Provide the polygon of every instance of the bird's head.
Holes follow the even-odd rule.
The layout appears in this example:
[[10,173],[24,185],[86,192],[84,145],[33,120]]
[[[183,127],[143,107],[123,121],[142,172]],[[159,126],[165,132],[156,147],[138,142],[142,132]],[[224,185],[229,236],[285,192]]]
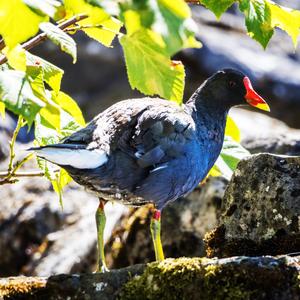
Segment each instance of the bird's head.
[[217,72],[208,79],[202,86],[202,90],[205,91],[206,90],[215,100],[217,105],[220,105],[229,108],[235,106],[239,106],[247,104],[262,110],[269,111],[271,110],[265,100],[253,89],[250,79],[242,73],[236,70],[232,69],[226,69]]

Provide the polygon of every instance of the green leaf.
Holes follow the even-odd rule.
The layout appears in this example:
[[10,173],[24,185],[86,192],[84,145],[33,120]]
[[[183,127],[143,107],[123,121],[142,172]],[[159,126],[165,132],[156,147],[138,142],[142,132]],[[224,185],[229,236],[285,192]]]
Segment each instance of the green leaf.
[[195,40],[196,25],[190,17],[190,13],[189,9],[184,1],[178,0],[170,2],[171,1],[158,0],[158,7],[166,25],[167,25],[167,32],[161,32],[163,38],[166,44],[168,52],[171,56],[180,50],[184,48],[200,48],[202,44]]
[[150,1],[151,0],[139,1],[130,0],[120,4],[122,13],[121,17],[124,21],[128,35],[134,34],[135,32],[146,29],[150,29],[160,36],[164,42],[167,53],[171,56],[183,48],[187,48],[191,47],[198,48],[202,45],[195,40],[194,36],[197,29],[196,25],[192,19],[190,10],[187,4],[182,0],[178,0],[168,1],[164,0]]
[[225,136],[227,136],[231,137],[234,141],[239,142],[240,142],[240,131],[234,120],[229,116],[227,116],[227,119],[225,131]]
[[56,94],[52,93],[52,97],[53,101],[57,103],[61,109],[68,113],[80,126],[84,126],[85,125],[85,121],[83,117],[82,113],[76,102],[69,96],[66,94],[62,92],[60,92]]
[[54,18],[56,14],[58,9],[61,5],[62,4],[58,1],[54,0],[23,0],[24,3],[34,11],[38,14],[42,15],[46,15],[52,17],[50,18]]
[[77,23],[81,26],[92,27],[94,28],[90,28],[82,29],[88,36],[96,40],[106,46],[110,46],[112,41],[122,25],[120,21],[110,16],[104,9],[100,7],[101,3],[97,3],[100,1],[90,1],[89,0],[90,4],[83,0],[64,0],[65,7],[69,15],[83,14],[87,14],[89,17]]
[[56,92],[60,91],[61,82],[64,72],[63,70],[49,62],[43,59],[28,52],[26,52],[26,56],[27,62],[28,65],[32,65],[41,66],[42,68],[44,81]]
[[41,109],[39,113],[41,117],[42,117],[44,121],[44,125],[55,130],[58,134],[60,133],[61,113],[60,109],[56,105],[52,105],[47,103],[47,105],[43,108]]
[[299,34],[300,22],[300,11],[296,10],[294,10],[281,6],[278,5],[270,1],[268,1],[267,3],[266,1],[268,8],[269,6],[271,17],[271,23],[272,27],[278,27],[287,32],[291,37],[295,48],[297,47],[297,43]]
[[226,136],[225,137],[222,150],[220,155],[211,171],[210,170],[210,175],[215,176],[219,176],[217,175],[222,174],[225,178],[230,179],[239,161],[244,158],[249,156],[250,154],[249,152],[238,143],[234,141],[230,138],[230,137]]
[[55,174],[56,176],[55,180],[53,180],[51,181],[54,191],[58,194],[59,198],[59,202],[62,209],[63,209],[63,190],[66,185],[72,181],[72,179],[67,172],[67,171],[61,168],[59,172]]
[[38,97],[38,98],[46,103],[48,102],[48,98],[47,97],[45,88],[44,83],[42,67],[40,66],[34,65],[36,66],[27,66],[26,72],[27,78],[30,83],[32,89],[36,97]]
[[0,114],[4,120],[5,117],[5,104],[4,103],[0,101]]
[[6,56],[8,60],[8,63],[13,69],[22,71],[26,71],[26,56],[24,48],[23,48],[19,45],[18,45],[12,49],[9,49],[7,46],[3,51]]
[[[80,110],[72,99],[67,95],[60,92],[55,99],[56,94],[52,93],[53,100],[62,106],[60,108],[60,121],[59,128],[54,129],[54,121],[50,119],[52,113],[47,111],[47,107],[43,108],[36,116],[35,121],[35,135],[36,143],[41,146],[58,143],[62,138],[68,136],[83,127],[77,122],[84,123],[84,121]],[[60,169],[58,173],[53,171],[54,165],[41,159],[38,159],[38,166],[45,172],[45,176],[51,181],[54,189],[59,196],[60,203],[62,206],[62,199],[63,189],[72,179],[64,169]],[[71,114],[75,116],[76,120],[75,120]]]
[[25,41],[29,38],[33,36],[38,32],[39,28],[39,23],[48,20],[48,17],[42,16],[37,14],[24,4],[22,0],[2,0],[0,3],[0,34],[4,39],[6,45],[11,49],[15,47],[16,45]]
[[248,33],[252,38],[257,40],[265,49],[274,32],[271,23],[271,13],[270,9],[265,0],[241,0],[239,7],[241,11],[245,14],[246,28],[247,26]]
[[166,51],[160,43],[160,41],[154,33],[148,30],[141,30],[129,36],[125,35],[120,38],[120,42],[123,48],[126,62],[128,76],[131,87],[135,88],[148,95],[152,95],[156,94],[167,99],[174,100],[179,103],[182,101],[184,86],[184,80],[185,74],[183,64],[174,62],[170,60]]
[[212,11],[216,16],[219,19],[224,12],[230,7],[232,6],[232,4],[237,0],[200,0],[201,4],[202,4],[208,9]]
[[[94,39],[99,42],[105,46],[110,47],[113,40],[118,33],[122,25],[122,23],[118,20],[114,18],[111,18],[101,22],[101,24],[89,24],[96,27],[92,28],[86,28],[81,30],[84,32],[90,37]],[[95,26],[99,26],[98,28]]]
[[29,81],[24,72],[18,71],[7,70],[0,72],[0,100],[5,103],[6,108],[19,115],[22,115],[29,125],[31,125],[36,115],[41,108],[45,106],[45,103],[36,97]]
[[55,43],[56,44],[60,46],[61,50],[69,54],[73,57],[73,63],[75,63],[77,58],[77,53],[76,44],[74,40],[67,34],[62,30],[53,24],[48,22],[45,22],[40,24],[40,29],[44,32],[45,32],[49,39]]
[[45,176],[51,183],[55,192],[58,194],[61,207],[63,210],[63,190],[66,185],[72,181],[72,179],[64,169],[60,168],[53,164],[45,160],[38,157],[36,157],[37,159],[37,163],[40,169],[44,172]]

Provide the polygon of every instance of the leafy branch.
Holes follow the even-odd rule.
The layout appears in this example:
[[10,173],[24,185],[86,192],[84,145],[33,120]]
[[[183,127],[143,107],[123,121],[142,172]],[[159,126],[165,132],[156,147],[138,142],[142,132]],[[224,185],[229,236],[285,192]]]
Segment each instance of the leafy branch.
[[22,159],[14,164],[14,160],[16,155],[15,152],[15,143],[20,130],[25,124],[26,123],[22,117],[21,114],[18,118],[18,121],[11,140],[9,144],[10,150],[9,160],[8,167],[7,171],[4,177],[0,182],[0,186],[1,185],[9,183],[15,183],[17,179],[13,178],[16,177],[16,173],[21,166],[26,162],[32,158],[33,154],[31,153],[26,156]]
[[[36,46],[45,41],[48,37],[46,33],[40,33],[40,34],[31,39],[22,45],[22,49],[29,50]],[[79,14],[81,15],[74,16],[71,18],[63,22],[56,26],[58,28],[65,31],[66,30],[71,26],[84,19],[88,18],[88,15],[84,14]],[[0,65],[5,63],[7,62],[7,58],[8,57],[4,56],[0,59]],[[0,50],[4,48],[5,46],[4,40],[0,45]]]

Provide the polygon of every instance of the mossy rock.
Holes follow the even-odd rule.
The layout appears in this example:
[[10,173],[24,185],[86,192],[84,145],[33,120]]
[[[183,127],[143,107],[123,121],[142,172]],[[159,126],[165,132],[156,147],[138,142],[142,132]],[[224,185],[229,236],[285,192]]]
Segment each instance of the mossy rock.
[[222,259],[191,258],[167,259],[160,263],[153,263],[149,264],[142,275],[137,276],[123,287],[119,297],[122,300],[146,299],[150,300],[155,299],[173,300],[178,299],[198,300],[205,299],[224,300],[245,299],[273,299],[271,300],[299,299],[300,292],[299,287],[299,270],[284,258],[276,259],[269,257],[232,257],[234,258]]
[[104,273],[87,274],[57,275],[49,277],[28,277],[0,278],[0,298],[6,299],[47,300],[83,299],[102,300],[129,300],[141,299],[150,300],[154,299],[165,300],[171,299],[190,300],[196,299],[215,300],[221,299],[236,300],[262,300],[299,300],[300,290],[300,268],[299,259],[286,256],[278,258],[270,257],[235,257],[223,259],[189,258],[167,259],[160,263],[151,263],[147,265],[136,265],[125,268]]

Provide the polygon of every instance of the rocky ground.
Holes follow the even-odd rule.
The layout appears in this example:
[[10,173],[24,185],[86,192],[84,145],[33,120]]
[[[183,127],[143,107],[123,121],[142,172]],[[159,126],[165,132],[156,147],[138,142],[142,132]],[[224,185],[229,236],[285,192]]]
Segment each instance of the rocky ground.
[[[236,67],[248,73],[270,104],[272,111],[271,115],[281,120],[246,110],[234,109],[231,114],[241,129],[242,145],[254,155],[240,162],[230,182],[221,177],[211,178],[187,196],[167,206],[162,215],[162,240],[166,256],[179,259],[169,259],[160,264],[143,265],[154,260],[149,230],[149,208],[129,209],[116,203],[105,206],[108,217],[105,235],[107,259],[110,268],[122,268],[106,274],[90,274],[95,268],[96,239],[94,215],[98,202],[96,198],[74,183],[65,190],[63,210],[49,182],[42,178],[24,178],[14,185],[0,186],[0,277],[24,275],[34,277],[13,277],[0,279],[0,297],[15,299],[104,299],[167,299],[165,295],[169,295],[170,299],[299,299],[300,257],[300,157],[289,157],[300,153],[300,130],[289,127],[300,128],[299,69],[300,60],[299,51],[293,52],[292,44],[282,32],[277,33],[267,52],[244,34],[243,20],[237,15],[228,12],[218,23],[206,10],[196,7],[193,12],[199,26],[199,38],[205,46],[198,50],[185,50],[177,56],[183,60],[187,70],[186,99],[201,81],[213,72],[223,67]],[[79,40],[79,63],[72,65],[66,57],[57,56],[58,50],[48,44],[37,50],[44,56],[62,66],[66,71],[63,88],[68,91],[78,100],[88,119],[114,101],[140,95],[130,90],[125,73],[121,49],[116,45],[114,50],[102,48],[81,36]],[[15,122],[7,116],[5,123],[0,123],[0,170],[6,170],[9,140]],[[27,145],[17,143],[17,154],[22,156]],[[30,171],[36,166],[30,162],[26,167]],[[79,273],[83,275],[58,275],[63,274]]]

